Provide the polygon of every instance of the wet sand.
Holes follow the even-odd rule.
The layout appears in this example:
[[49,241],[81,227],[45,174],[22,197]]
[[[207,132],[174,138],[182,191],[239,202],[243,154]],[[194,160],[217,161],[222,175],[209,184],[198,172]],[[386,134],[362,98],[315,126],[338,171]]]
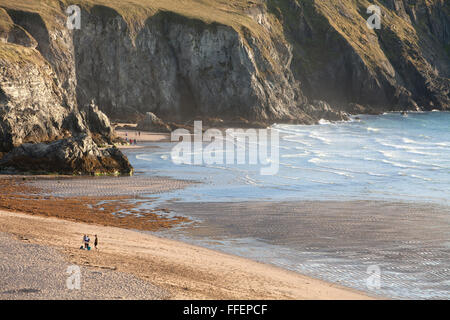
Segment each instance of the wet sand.
[[[174,230],[161,231],[165,236],[252,259],[275,265],[304,274],[365,291],[380,296],[393,298],[444,299],[450,298],[450,207],[428,204],[374,201],[331,201],[327,202],[315,201],[299,201],[297,202],[250,202],[228,203],[172,203],[167,206],[177,214],[184,215],[198,222]],[[381,273],[381,288],[367,288],[368,266],[379,266]]]
[[[38,246],[50,246],[52,251],[47,251],[49,261],[55,260],[55,253],[64,255],[68,264],[74,264],[97,271],[113,270],[127,275],[124,280],[134,276],[151,284],[151,289],[147,297],[161,297],[161,293],[169,293],[163,298],[176,299],[369,299],[364,294],[329,283],[307,277],[279,268],[211,250],[126,229],[89,224],[58,219],[4,211],[0,211],[0,231]],[[43,289],[39,284],[38,277],[49,277],[42,265],[26,269],[26,261],[22,261],[18,255],[13,255],[8,258],[8,265],[16,263],[28,272],[26,279],[19,273],[20,281],[1,275],[0,281],[8,290],[1,295],[21,294],[20,299],[28,294],[26,290],[16,291],[29,288],[37,290]],[[83,234],[98,234],[100,243],[99,251],[86,251],[78,249],[80,245]],[[57,290],[50,294],[52,298],[68,298],[62,292]],[[6,242],[4,250],[14,250],[15,243]],[[97,288],[106,290],[100,282],[94,281]],[[111,286],[117,287],[122,282],[118,281]],[[32,293],[34,298],[40,295],[36,292]],[[131,293],[124,298],[134,298]],[[139,297],[140,289],[134,297]]]
[[40,194],[45,194],[60,197],[87,197],[91,196],[96,198],[118,196],[132,198],[152,195],[156,195],[176,190],[181,189],[194,183],[193,181],[180,180],[161,177],[135,176],[113,177],[72,177],[63,176],[59,177],[28,177],[25,185],[38,189]]
[[81,177],[61,176],[57,177],[47,176],[1,176],[0,181],[0,209],[23,212],[34,215],[49,216],[75,221],[85,222],[107,226],[113,226],[140,230],[153,231],[163,228],[169,228],[189,220],[183,217],[170,215],[170,210],[163,208],[150,209],[144,206],[154,200],[150,197],[143,197],[182,188],[192,183],[187,181],[153,177]]

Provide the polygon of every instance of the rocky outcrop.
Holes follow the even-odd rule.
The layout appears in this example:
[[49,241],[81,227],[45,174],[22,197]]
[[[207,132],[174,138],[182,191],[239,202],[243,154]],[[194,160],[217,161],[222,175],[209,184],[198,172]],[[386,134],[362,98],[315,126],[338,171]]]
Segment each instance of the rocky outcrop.
[[[127,174],[131,172],[127,161],[119,150],[99,151],[98,146],[112,144],[114,139],[114,132],[106,115],[92,103],[79,108],[75,93],[75,74],[71,57],[70,38],[66,30],[57,35],[62,37],[54,42],[50,41],[50,36],[46,24],[37,13],[0,9],[0,158],[6,159],[3,165],[29,171],[68,173],[80,173],[85,174],[118,172]],[[57,148],[68,153],[65,158],[55,152]],[[97,145],[93,143],[91,138],[73,138],[81,135],[92,137]],[[85,152],[95,155],[95,159],[86,156]],[[45,152],[50,152],[46,157]]]
[[92,139],[87,135],[79,135],[79,136],[60,140],[49,143],[26,143],[14,149],[3,157],[0,161],[0,170],[5,171],[15,171],[37,173],[52,173],[86,175],[119,174],[124,175],[128,175],[132,174],[133,170],[128,160],[117,148],[99,149]]
[[138,121],[137,130],[156,132],[170,132],[172,131],[169,125],[167,124],[159,118],[154,114],[150,112],[147,112],[144,118],[144,119],[139,122]]
[[[85,107],[81,111],[68,105],[63,91],[54,80],[55,76],[51,68],[40,56],[36,51],[22,52],[15,46],[8,48],[21,59],[18,63],[0,59],[0,150],[5,160],[1,166],[13,167],[17,170],[47,172],[92,174],[97,173],[112,173],[117,172],[127,174],[131,172],[129,163],[117,149],[100,152],[91,137],[100,145],[111,144],[114,137],[114,132],[107,117],[93,103]],[[83,134],[86,138],[71,138]],[[53,142],[48,145],[42,142]],[[25,71],[27,76],[22,76]]]
[[346,113],[339,111],[334,110],[329,104],[323,101],[315,100],[309,103],[304,107],[306,112],[316,119],[324,119],[332,121],[348,120],[349,119]]
[[112,144],[115,137],[114,130],[112,127],[108,117],[101,111],[99,109],[93,100],[90,104],[81,109],[81,113],[83,118],[89,129],[95,142],[99,145]]

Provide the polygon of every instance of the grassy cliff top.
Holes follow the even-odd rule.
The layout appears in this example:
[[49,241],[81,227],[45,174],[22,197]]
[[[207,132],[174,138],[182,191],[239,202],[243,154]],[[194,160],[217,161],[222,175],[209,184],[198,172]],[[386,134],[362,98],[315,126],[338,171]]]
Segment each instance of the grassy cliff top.
[[[283,41],[282,27],[274,19],[270,32],[250,16],[259,12],[266,6],[266,0],[59,0],[0,0],[0,10],[15,10],[36,13],[42,18],[48,30],[56,30],[64,25],[66,17],[65,11],[68,6],[75,4],[89,12],[94,8],[101,6],[111,9],[118,13],[128,24],[130,34],[133,38],[144,25],[147,19],[155,15],[159,12],[171,12],[187,18],[194,19],[209,24],[215,23],[231,27],[242,36],[243,43],[248,46],[245,35],[250,33],[258,44],[259,48],[268,61],[276,69],[276,64],[271,60],[270,43],[275,38]],[[3,18],[0,11],[0,34],[2,30],[2,21],[6,29],[10,22]]]
[[12,20],[7,13],[3,8],[0,8],[0,32],[9,32],[13,26],[13,22]]
[[45,65],[45,61],[42,57],[37,50],[30,48],[24,47],[19,45],[7,43],[2,43],[0,46],[0,62],[7,61],[14,64],[19,66],[30,63],[39,66]]
[[[11,10],[17,10],[37,13],[43,20],[49,30],[63,27],[66,18],[65,10],[69,5],[76,4],[80,6],[85,10],[90,11],[97,6],[107,7],[118,13],[128,24],[131,35],[136,35],[147,19],[162,11],[174,13],[189,18],[196,19],[208,24],[213,23],[229,26],[242,35],[250,33],[254,38],[263,55],[273,67],[277,68],[276,64],[271,59],[271,43],[274,38],[285,42],[283,27],[279,20],[273,15],[266,16],[270,24],[269,28],[262,26],[251,16],[263,11],[274,12],[263,8],[283,8],[284,16],[280,18],[292,25],[299,23],[298,13],[292,10],[292,0],[107,0],[0,0],[0,34],[12,27],[12,22],[6,11]],[[295,0],[306,8],[313,8],[315,15],[306,10],[305,15],[310,16],[320,16],[320,19],[315,19],[316,25],[324,37],[328,35],[330,27],[348,42],[369,68],[373,70],[389,64],[386,49],[393,56],[401,54],[408,55],[404,50],[408,49],[415,52],[414,56],[418,56],[420,35],[417,30],[394,10],[387,7],[390,2],[386,0]],[[382,9],[383,15],[383,31],[385,42],[391,41],[393,45],[383,48],[378,39],[381,31],[369,30],[366,26],[366,20],[368,16],[366,9],[371,4],[379,5]],[[313,52],[311,61],[317,60],[317,56],[328,50],[325,38],[322,42],[312,38],[311,48],[305,48]],[[406,5],[414,6],[410,3],[431,6],[443,0],[409,0]],[[448,11],[450,7],[447,0],[444,11]],[[405,45],[400,48],[396,45],[399,41]],[[247,41],[244,35],[243,42]]]
[[249,17],[246,13],[253,8],[263,5],[264,0],[60,0],[17,0],[13,1],[9,0],[0,0],[0,7],[8,9],[18,10],[39,13],[49,27],[51,27],[56,19],[63,17],[64,9],[70,5],[76,4],[89,11],[96,6],[104,6],[112,9],[119,13],[129,25],[132,32],[135,32],[144,24],[145,20],[160,11],[167,11],[176,13],[189,18],[194,18],[209,23],[217,23],[230,26],[239,31],[243,26],[249,29],[256,35],[261,35],[263,31],[256,22]]

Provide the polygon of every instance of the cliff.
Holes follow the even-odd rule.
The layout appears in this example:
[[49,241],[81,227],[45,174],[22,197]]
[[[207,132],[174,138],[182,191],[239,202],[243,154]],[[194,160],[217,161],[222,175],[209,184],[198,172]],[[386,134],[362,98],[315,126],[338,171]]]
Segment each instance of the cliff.
[[[56,39],[55,43],[51,43],[44,20],[37,13],[0,8],[0,158],[4,156],[4,161],[0,161],[0,170],[10,172],[14,169],[38,172],[54,172],[74,174],[104,174],[117,173],[128,174],[132,173],[132,168],[125,156],[119,151],[115,149],[100,150],[99,145],[112,144],[115,137],[108,118],[93,104],[79,104],[75,96],[76,83],[74,69],[65,63],[71,60],[71,52]],[[35,163],[37,153],[44,163],[45,153],[41,150],[47,151],[47,159],[45,165],[25,168],[24,163]],[[51,156],[54,151],[53,146],[64,146],[66,151],[61,152],[55,157]],[[20,153],[20,158],[12,156]],[[38,143],[56,143],[45,145]]]
[[[326,101],[332,105],[346,111],[375,112],[402,110],[430,110],[435,109],[446,110],[450,108],[449,90],[450,86],[450,2],[443,0],[426,1],[422,0],[344,1],[318,0],[314,1],[269,1],[271,10],[283,22],[284,32],[294,47],[292,65],[294,76],[302,82],[302,89],[307,97]],[[370,30],[366,27],[367,9],[372,3],[381,7],[382,17],[380,30]],[[361,105],[355,110],[355,104]]]
[[[149,111],[165,120],[182,121],[197,119],[220,118],[230,121],[244,119],[264,124],[276,122],[314,123],[323,118],[333,120],[345,119],[347,113],[377,113],[395,110],[448,110],[450,106],[450,2],[443,0],[382,0],[376,1],[354,0],[337,1],[329,0],[114,0],[44,1],[20,0],[14,1],[0,0],[0,152],[6,152],[22,143],[57,140],[79,132],[92,134],[100,140],[109,129],[94,129],[82,109],[94,100],[101,110],[115,120],[140,120]],[[67,30],[65,9],[73,3],[81,7],[81,29]],[[382,12],[381,30],[371,30],[366,27],[367,9],[372,4],[380,5]]]

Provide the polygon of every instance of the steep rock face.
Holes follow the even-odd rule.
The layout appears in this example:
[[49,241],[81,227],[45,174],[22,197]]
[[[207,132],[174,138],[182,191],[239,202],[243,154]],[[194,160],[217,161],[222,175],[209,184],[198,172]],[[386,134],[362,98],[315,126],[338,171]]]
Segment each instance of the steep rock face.
[[[352,103],[364,106],[363,112],[375,113],[393,110],[446,109],[450,108],[449,91],[449,57],[445,50],[449,43],[448,2],[440,0],[430,1],[387,0],[370,2],[366,1],[268,0],[256,2],[242,13],[256,21],[259,27],[250,30],[244,25],[240,29],[219,23],[208,23],[165,11],[151,15],[133,35],[123,16],[113,9],[96,5],[88,11],[83,11],[84,23],[82,30],[74,34],[75,57],[80,101],[94,97],[109,115],[120,117],[151,111],[163,117],[178,120],[196,116],[243,117],[251,120],[317,122],[322,102],[311,107],[314,100],[323,101],[332,107],[320,114],[331,119],[343,118],[339,111],[352,111]],[[366,25],[367,9],[372,3],[382,8],[382,30],[369,30]],[[268,37],[258,37],[257,32],[268,33]]]
[[0,41],[5,42],[14,43],[25,47],[36,48],[38,44],[36,40],[22,27],[18,25],[16,25],[6,11],[2,8],[0,8]]
[[31,143],[52,141],[80,133],[91,134],[102,143],[111,143],[114,133],[108,118],[97,106],[91,103],[79,109],[70,105],[76,102],[69,103],[66,92],[58,84],[56,75],[51,67],[36,50],[21,47],[10,43],[3,45],[0,55],[0,152],[6,152],[23,143]]
[[5,170],[15,170],[33,172],[54,172],[66,174],[117,174],[128,175],[132,174],[133,170],[127,158],[116,148],[100,150],[91,138],[87,135],[81,135],[74,137],[60,140],[49,143],[38,143],[36,144],[26,143],[14,149],[3,157],[0,161],[0,169]]
[[[333,1],[329,0],[289,1],[274,0],[269,2],[269,8],[282,22],[289,41],[294,45],[292,68],[294,74],[303,84],[302,89],[309,98],[324,100],[334,106],[349,111],[353,110],[351,105],[356,103],[364,106],[364,112],[381,112],[391,110],[446,109],[450,108],[449,90],[449,73],[450,59],[444,48],[449,45],[448,31],[450,27],[448,17],[449,3],[441,0],[429,1],[386,0],[382,1]],[[366,25],[366,20],[370,15],[366,12],[368,7],[373,4],[378,5],[382,11],[381,30],[369,30]]]
[[73,51],[72,36],[71,31],[67,29],[66,24],[67,17],[59,6],[51,9],[49,13],[51,20],[45,19],[43,15],[32,11],[15,9],[15,6],[9,6],[5,11],[16,26],[25,30],[28,35],[37,43],[36,49],[45,60],[51,67],[55,75],[54,80],[55,84],[59,87],[61,92],[68,107],[72,109],[77,106],[75,91],[76,85],[76,78]]
[[[127,174],[131,172],[129,163],[119,150],[100,151],[90,138],[69,138],[75,136],[91,136],[97,144],[111,144],[114,138],[114,133],[107,116],[92,104],[78,106],[76,98],[76,81],[73,54],[73,46],[68,32],[55,28],[52,33],[40,16],[35,13],[0,9],[0,158],[5,159],[4,166],[31,171],[46,171],[64,173],[80,173],[85,174],[118,172]],[[67,153],[64,158],[57,152],[58,148]],[[62,23],[66,20],[61,16],[55,23]],[[48,145],[41,142],[52,143]]]
[[[52,69],[42,58],[37,51],[27,48],[23,48],[13,44],[4,44],[0,56],[0,151],[5,152],[23,143],[30,142],[50,141],[60,138],[66,134],[63,128],[63,121],[70,111],[64,101],[62,91],[54,82],[55,75]],[[17,58],[17,61],[6,60],[6,55]]]
[[209,24],[193,19],[188,19],[172,13],[162,12],[148,18],[134,38],[132,38],[126,22],[117,12],[104,7],[96,6],[89,12],[83,11],[83,29],[74,33],[74,40],[79,97],[81,103],[92,97],[112,116],[134,115],[133,109],[143,112],[150,111],[162,116],[177,120],[196,115],[242,116],[251,119],[278,119],[299,117],[302,113],[298,107],[304,102],[299,86],[288,69],[290,53],[287,47],[276,49],[274,43],[269,42],[273,65],[269,64],[250,35],[240,35],[231,27],[215,23]]

